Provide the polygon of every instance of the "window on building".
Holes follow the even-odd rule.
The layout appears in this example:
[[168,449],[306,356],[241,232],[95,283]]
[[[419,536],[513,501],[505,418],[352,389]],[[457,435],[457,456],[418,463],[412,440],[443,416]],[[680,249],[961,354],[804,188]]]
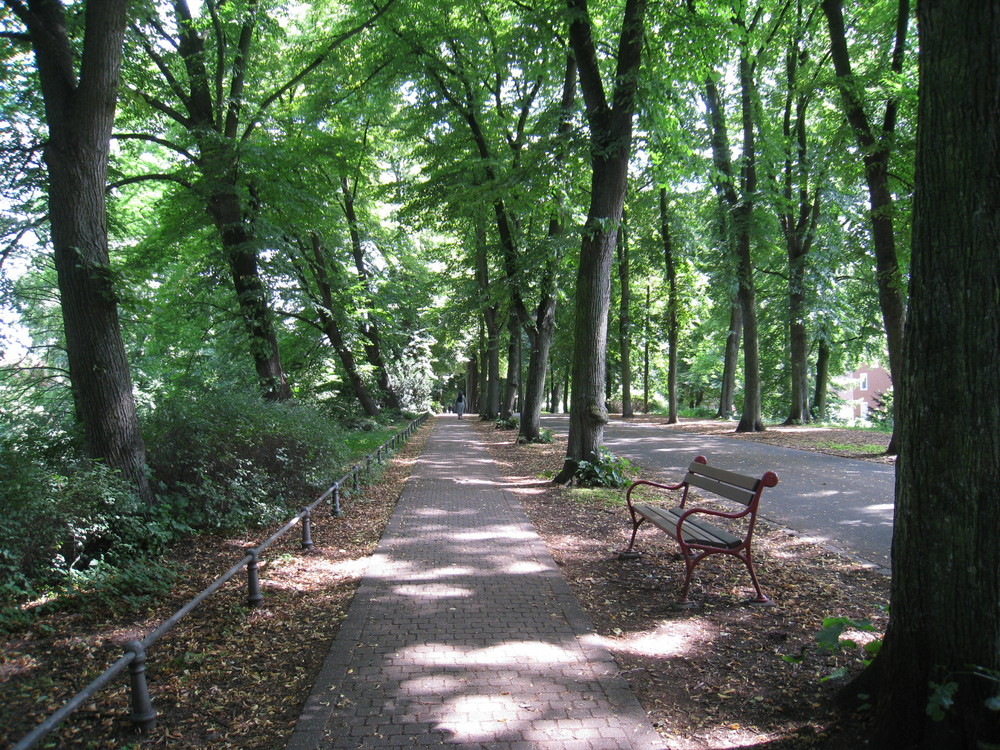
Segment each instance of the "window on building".
[[862,373],[860,377],[860,391],[866,391],[869,389],[868,378],[868,373]]

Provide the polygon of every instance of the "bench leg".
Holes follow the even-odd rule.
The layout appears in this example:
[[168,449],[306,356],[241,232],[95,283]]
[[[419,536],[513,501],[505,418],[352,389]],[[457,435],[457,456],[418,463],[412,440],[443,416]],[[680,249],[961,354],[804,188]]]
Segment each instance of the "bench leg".
[[619,557],[630,559],[638,556],[638,553],[633,552],[633,549],[639,527],[644,523],[645,518],[639,517],[638,521],[634,520],[632,522],[633,527],[629,544],[628,544],[627,548],[619,553]]
[[762,591],[753,565],[749,549],[743,555],[737,555],[745,564],[750,575],[757,595],[756,599],[751,599],[751,603],[760,604],[772,605],[773,603]]
[[682,556],[685,562],[686,572],[684,581],[680,597],[675,603],[676,608],[690,608],[695,606],[695,603],[690,601],[688,597],[689,590],[693,573],[697,565],[706,555],[702,554],[698,555],[685,554],[682,547]]

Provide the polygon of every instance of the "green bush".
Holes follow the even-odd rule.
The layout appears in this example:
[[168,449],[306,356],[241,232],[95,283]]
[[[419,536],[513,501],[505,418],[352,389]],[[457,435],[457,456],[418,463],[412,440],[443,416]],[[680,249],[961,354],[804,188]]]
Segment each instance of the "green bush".
[[224,529],[263,524],[284,516],[288,509],[305,504],[335,480],[343,460],[342,431],[334,421],[309,404],[295,402],[277,403],[262,401],[256,393],[210,392],[195,400],[176,397],[160,405],[146,420],[149,460],[158,496],[169,509],[168,517],[195,529]]
[[[150,535],[141,504],[129,485],[105,465],[83,459],[72,437],[56,423],[41,414],[22,413],[15,416],[6,412],[0,424],[0,577],[4,582],[0,589],[0,602],[13,602],[36,591],[60,586],[100,560],[113,565],[133,558],[138,550],[148,548]],[[52,452],[52,444],[58,445],[62,455]]]
[[630,474],[633,468],[630,462],[625,458],[616,456],[603,447],[594,454],[593,460],[580,461],[575,472],[574,477],[579,485],[591,487],[606,487],[619,488],[624,487],[630,483]]
[[521,444],[527,444],[531,443],[538,444],[551,444],[554,439],[553,431],[543,428],[539,430],[539,435],[534,440],[529,440],[522,435],[519,435],[517,443]]
[[518,429],[519,425],[519,421],[517,417],[513,416],[501,417],[496,419],[495,424],[495,428],[498,430],[511,430]]

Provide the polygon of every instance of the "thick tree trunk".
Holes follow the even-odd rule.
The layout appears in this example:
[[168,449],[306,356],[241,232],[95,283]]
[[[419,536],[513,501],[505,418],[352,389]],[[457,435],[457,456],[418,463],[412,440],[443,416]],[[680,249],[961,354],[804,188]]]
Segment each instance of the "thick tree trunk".
[[649,411],[650,381],[650,358],[651,338],[652,334],[651,329],[650,312],[651,304],[651,287],[647,283],[644,317],[643,358],[643,413],[648,415]]
[[627,219],[623,211],[622,222],[617,242],[619,280],[620,284],[619,307],[619,347],[621,355],[622,415],[625,419],[634,416],[632,401],[631,338],[631,317],[630,270],[627,223]]
[[[901,449],[897,470],[890,618],[883,648],[872,667],[878,687],[875,705],[876,748],[987,748],[1000,746],[1000,713],[995,708],[1000,660],[1000,547],[995,540],[1000,523],[1000,349],[1000,254],[1000,17],[994,3],[959,0],[921,0],[918,6],[921,53],[909,315],[906,328],[898,428]],[[925,710],[933,684],[955,687],[954,701],[940,722],[931,721]]]
[[752,432],[763,431],[759,353],[759,340],[756,313],[755,289],[751,251],[751,241],[753,216],[757,187],[755,139],[753,114],[754,110],[751,95],[754,85],[749,61],[745,49],[740,58],[741,105],[743,138],[742,199],[733,211],[733,228],[736,234],[735,241],[737,259],[738,297],[740,301],[743,327],[744,391],[743,410],[735,432]]
[[791,384],[791,403],[788,417],[784,424],[799,424],[811,421],[809,404],[808,385],[808,336],[805,324],[805,312],[804,273],[805,269],[804,254],[798,251],[794,242],[789,242],[787,247],[789,260],[789,325]]
[[85,6],[86,38],[83,45],[79,83],[73,66],[74,48],[66,34],[67,24],[61,4],[31,0],[29,9],[17,15],[25,23],[36,57],[49,134],[44,155],[48,173],[49,221],[61,301],[72,390],[77,414],[83,427],[89,455],[120,471],[148,504],[153,498],[147,477],[145,448],[139,427],[128,362],[121,333],[108,248],[105,197],[110,138],[113,124],[127,7],[125,0],[92,0]]
[[534,442],[539,440],[541,433],[540,420],[542,403],[545,395],[545,383],[549,357],[555,326],[556,299],[553,274],[547,278],[551,281],[542,292],[542,300],[536,313],[534,325],[526,328],[530,346],[529,363],[524,392],[524,401],[520,418],[519,435],[525,442]]
[[[848,48],[841,0],[823,0],[822,9],[827,19],[831,43],[831,54],[844,104],[845,117],[854,131],[864,165],[865,179],[869,194],[872,239],[876,260],[876,270],[879,300],[886,336],[890,373],[894,378],[894,414],[900,401],[896,375],[902,368],[903,334],[906,311],[904,300],[904,284],[895,247],[892,191],[889,182],[889,157],[897,118],[898,102],[894,97],[887,101],[882,126],[877,134],[871,123],[861,98],[862,87],[854,80]],[[897,7],[896,34],[891,69],[898,74],[902,69],[909,16],[909,0],[899,0]],[[887,452],[896,453],[896,437],[894,433]]]
[[787,91],[783,127],[787,148],[784,167],[784,208],[778,213],[784,236],[788,261],[788,294],[790,361],[790,409],[785,424],[805,423],[811,420],[808,385],[808,336],[806,326],[806,296],[805,291],[806,263],[819,215],[819,196],[810,196],[809,183],[809,167],[806,116],[808,97],[798,92],[798,68],[802,55],[797,38],[792,43],[787,55]]
[[585,0],[566,0],[571,14],[570,39],[575,54],[591,135],[591,203],[583,234],[576,290],[572,403],[566,461],[554,481],[566,482],[573,476],[579,461],[592,458],[603,443],[603,431],[608,419],[604,394],[606,373],[606,342],[610,292],[610,273],[626,191],[635,99],[642,46],[646,0],[626,0],[619,43],[613,106],[609,106],[599,68],[595,41]]
[[669,227],[669,221],[666,188],[659,188],[659,211],[661,236],[668,287],[667,328],[668,354],[668,424],[678,423],[678,395],[677,390],[678,368],[678,333],[679,329],[678,314],[678,293],[676,267]]
[[723,355],[723,369],[720,393],[720,400],[717,417],[724,419],[731,419],[735,413],[735,393],[736,373],[738,368],[740,347],[742,338],[742,309],[738,298],[733,298],[730,307],[730,320]]
[[[756,336],[752,266],[750,255],[750,221],[752,217],[752,200],[746,185],[748,176],[756,180],[753,168],[753,133],[747,87],[743,85],[747,64],[744,51],[741,55],[740,68],[743,108],[744,141],[749,140],[750,151],[744,155],[743,200],[737,192],[725,116],[717,85],[710,77],[705,84],[705,102],[711,133],[713,159],[718,175],[716,189],[720,200],[722,236],[736,268],[737,284],[738,289],[731,312],[724,357],[724,365],[718,414],[721,419],[733,417],[735,405],[735,383],[741,339],[743,339],[745,391],[743,414],[749,421],[751,430],[756,421],[753,417],[753,411],[747,414],[747,397],[752,409],[759,409],[759,373],[751,373],[750,366],[746,361],[746,352],[750,352],[754,365],[757,361],[757,341],[747,342],[748,336]],[[743,424],[742,419],[736,431],[740,431]],[[748,320],[748,304],[750,313],[752,320]]]
[[[549,354],[555,329],[555,316],[558,297],[557,281],[559,256],[551,253],[539,282],[539,300],[533,321],[524,321],[531,349],[523,404],[520,418],[519,437],[526,442],[537,442],[541,436],[540,417],[545,388],[545,379],[549,364]],[[561,140],[569,136],[572,128],[577,77],[575,59],[572,52],[568,52],[560,108],[560,120],[556,136]],[[558,243],[564,230],[561,212],[561,201],[556,197],[556,211],[549,221],[548,238],[551,243]],[[561,165],[564,159],[564,149],[557,152],[556,164]]]
[[269,400],[282,401],[292,399],[292,392],[282,366],[266,287],[260,274],[253,225],[254,209],[247,206],[241,194],[238,136],[240,106],[242,102],[245,67],[256,24],[256,13],[250,12],[246,16],[233,62],[229,101],[213,100],[220,92],[212,86],[213,77],[207,71],[206,39],[192,19],[186,2],[177,2],[173,5],[177,30],[177,49],[187,74],[190,93],[182,99],[189,116],[178,118],[197,142],[200,156],[196,164],[202,175],[206,210],[216,227],[231,274],[262,396]]
[[482,387],[483,395],[479,410],[480,418],[486,420],[495,420],[500,411],[500,391],[499,358],[500,333],[498,323],[498,309],[490,299],[490,289],[486,235],[485,228],[476,225],[476,279],[480,294],[482,319],[486,329],[486,346],[485,350],[486,370],[486,378]]

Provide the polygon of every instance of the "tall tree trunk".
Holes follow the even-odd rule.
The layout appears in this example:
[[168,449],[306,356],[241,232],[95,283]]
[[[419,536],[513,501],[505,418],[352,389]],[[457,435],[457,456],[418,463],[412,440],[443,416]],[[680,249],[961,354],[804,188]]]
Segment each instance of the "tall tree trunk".
[[678,314],[678,293],[676,267],[669,227],[669,221],[666,189],[661,187],[659,193],[659,211],[661,236],[668,287],[667,328],[668,350],[668,424],[678,423],[678,395],[677,390],[678,368],[678,333],[679,329]]
[[[367,312],[362,318],[360,329],[368,343],[363,346],[369,364],[374,368],[376,381],[387,409],[400,410],[400,402],[393,388],[383,354],[380,331],[377,320]],[[351,247],[356,269],[366,294],[368,306],[374,308],[374,297],[370,282],[370,277],[365,261],[359,222],[355,205],[355,194],[345,176],[341,181],[344,214],[348,223],[351,241]]]
[[469,413],[477,413],[479,401],[478,396],[480,387],[479,356],[474,352],[467,362],[465,385],[465,391],[467,404],[466,411]]
[[312,233],[310,238],[313,257],[310,264],[319,298],[316,308],[321,327],[337,354],[342,364],[347,381],[366,415],[373,417],[379,414],[380,410],[359,372],[354,355],[346,343],[339,324],[335,316],[337,308],[333,298],[333,288],[330,277],[327,253],[316,233]]
[[507,325],[508,333],[508,348],[506,386],[500,410],[500,418],[507,419],[513,415],[520,384],[521,353],[520,342],[520,322],[517,314],[510,310],[508,317]]
[[486,235],[485,228],[477,223],[476,232],[476,279],[480,294],[482,319],[486,328],[486,376],[483,388],[484,396],[479,409],[480,418],[487,420],[496,419],[500,411],[500,390],[499,357],[500,334],[498,322],[498,307],[490,300],[490,289]]
[[[869,669],[876,677],[876,748],[987,748],[1000,746],[1000,712],[996,711],[997,677],[1000,672],[1000,550],[996,537],[1000,524],[1000,346],[1000,254],[1000,16],[995,3],[958,0],[922,0],[918,5],[921,55],[909,306],[897,422],[900,441],[893,540],[890,619],[882,650]],[[929,693],[955,689],[942,721],[933,721],[926,712]]]
[[[744,154],[743,195],[742,199],[737,191],[727,127],[717,85],[710,77],[705,83],[705,103],[711,131],[713,159],[718,177],[716,189],[720,199],[722,236],[736,268],[737,289],[727,337],[718,417],[732,417],[735,401],[735,382],[741,339],[744,353],[744,402],[743,415],[736,431],[745,431],[744,419],[748,420],[751,431],[759,421],[760,398],[759,373],[751,373],[751,367],[758,365],[757,341],[748,339],[756,336],[755,298],[750,253],[750,223],[752,216],[752,198],[747,195],[747,178],[752,178],[755,190],[756,177],[753,165],[753,131],[748,88],[742,81],[748,75],[746,53],[741,51],[740,67],[744,146],[749,145],[750,151]],[[752,363],[745,361],[749,351]]]
[[830,347],[826,336],[820,336],[817,342],[817,351],[816,372],[815,391],[813,399],[813,407],[815,411],[815,419],[824,420],[827,415],[827,394],[829,378]]
[[196,164],[203,178],[207,211],[216,227],[231,274],[262,396],[269,400],[282,401],[292,398],[292,392],[282,366],[266,287],[260,274],[253,221],[256,208],[245,204],[240,183],[239,119],[244,87],[244,78],[249,51],[256,28],[256,4],[248,9],[236,48],[228,101],[213,101],[219,90],[213,90],[212,77],[208,72],[205,36],[192,18],[186,2],[179,0],[173,4],[178,37],[177,49],[188,77],[191,92],[182,100],[189,116],[179,118],[197,142],[200,156]]
[[730,419],[735,415],[735,392],[736,374],[739,362],[739,355],[742,338],[742,311],[739,299],[734,297],[730,305],[730,318],[723,356],[723,369],[720,393],[720,401],[717,418]]
[[648,415],[649,411],[650,381],[650,358],[651,336],[652,336],[650,315],[651,301],[651,287],[647,282],[643,327],[644,325],[643,348],[643,413]]
[[148,504],[153,498],[147,477],[145,448],[138,422],[128,362],[122,337],[108,249],[105,194],[109,152],[128,3],[123,0],[90,0],[85,7],[85,29],[79,79],[73,62],[79,51],[68,37],[64,7],[53,0],[29,0],[28,6],[8,6],[27,29],[36,58],[48,129],[44,158],[48,173],[49,220],[62,309],[71,382],[77,415],[83,426],[88,454],[120,471]]
[[[532,321],[523,321],[531,349],[524,402],[520,415],[519,438],[526,442],[537,442],[541,436],[540,418],[542,401],[545,390],[545,378],[555,327],[555,316],[558,297],[557,283],[559,254],[550,252],[539,285],[539,301]],[[577,79],[575,58],[570,50],[567,56],[560,110],[560,120],[556,137],[562,142],[571,134]],[[548,240],[554,244],[559,242],[564,232],[561,201],[556,197],[554,215],[549,219]],[[565,148],[561,143],[555,161],[558,166],[564,162]]]
[[787,90],[783,123],[783,134],[787,145],[784,168],[783,201],[784,208],[778,213],[785,241],[788,264],[788,299],[791,386],[790,391],[790,409],[785,424],[805,423],[811,420],[808,385],[808,336],[806,327],[805,290],[806,263],[819,217],[819,195],[810,195],[806,113],[809,97],[798,91],[798,69],[803,56],[798,38],[794,38],[788,51],[786,66]]
[[[906,311],[904,300],[904,284],[895,247],[892,191],[889,182],[889,160],[898,112],[898,101],[893,94],[887,101],[883,121],[877,132],[870,121],[860,94],[865,89],[853,77],[843,15],[842,0],[823,0],[822,9],[827,19],[831,43],[831,54],[844,105],[845,117],[853,130],[863,159],[865,178],[869,196],[872,239],[875,255],[879,302],[885,329],[890,371],[894,381],[894,415],[900,398],[897,374],[902,368],[903,334]],[[897,6],[896,33],[891,68],[894,74],[901,74],[905,52],[907,27],[909,22],[909,0],[899,0]],[[887,452],[896,453],[896,437],[894,433]]]
[[737,258],[738,297],[740,301],[743,329],[744,389],[743,411],[735,432],[752,432],[763,431],[759,353],[759,341],[756,312],[755,290],[751,252],[751,243],[753,216],[757,187],[755,135],[751,94],[754,88],[751,66],[744,49],[740,57],[740,77],[743,144],[743,161],[741,181],[742,198],[733,213],[733,228],[736,234],[735,242]]
[[282,401],[292,399],[292,392],[282,366],[265,285],[260,275],[253,233],[248,227],[236,184],[222,175],[208,201],[208,211],[216,226],[229,267],[241,314],[248,337],[260,389],[267,400]]
[[608,419],[605,398],[607,321],[610,302],[610,271],[625,198],[632,133],[632,123],[643,39],[646,0],[626,0],[619,42],[613,99],[609,106],[599,67],[596,47],[586,0],[566,0],[571,15],[570,39],[575,54],[591,137],[591,203],[584,229],[576,287],[572,406],[566,460],[554,482],[566,482],[573,476],[579,461],[592,458],[603,443],[603,431]]
[[620,284],[619,329],[619,346],[621,354],[622,406],[622,418],[629,418],[634,416],[631,393],[632,387],[631,352],[631,322],[630,309],[631,305],[630,286],[630,267],[627,220],[626,215],[623,210],[622,222],[617,242],[619,280]]

